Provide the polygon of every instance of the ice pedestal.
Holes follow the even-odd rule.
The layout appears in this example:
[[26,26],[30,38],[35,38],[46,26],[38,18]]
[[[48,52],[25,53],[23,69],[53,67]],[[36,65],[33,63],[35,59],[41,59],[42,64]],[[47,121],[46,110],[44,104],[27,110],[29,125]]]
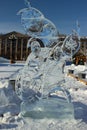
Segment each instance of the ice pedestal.
[[74,119],[74,111],[73,104],[71,102],[71,97],[68,91],[63,88],[59,87],[55,87],[57,88],[51,90],[47,96],[44,96],[44,95],[41,97],[40,97],[37,95],[32,96],[32,98],[28,100],[22,102],[21,105],[21,116],[26,117],[28,117],[36,119],[51,118],[66,119]]
[[36,102],[28,103],[30,102],[25,102],[21,104],[21,115],[24,117],[28,117],[36,119],[51,118],[66,119],[73,119],[74,117],[74,111],[72,103],[68,103],[66,100],[60,99],[56,97],[57,98],[53,97],[49,97],[47,98],[43,98],[45,99],[37,100]]

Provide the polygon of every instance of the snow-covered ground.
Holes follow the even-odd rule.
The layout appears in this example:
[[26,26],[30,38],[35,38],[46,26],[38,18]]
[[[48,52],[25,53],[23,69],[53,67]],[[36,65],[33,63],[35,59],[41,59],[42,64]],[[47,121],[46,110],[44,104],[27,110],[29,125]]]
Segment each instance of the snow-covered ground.
[[[46,119],[48,118],[41,119],[23,118],[19,115],[18,115],[20,111],[20,105],[21,101],[20,100],[13,89],[12,85],[11,85],[8,80],[10,76],[10,79],[14,74],[18,73],[18,72],[21,68],[22,70],[23,64],[19,63],[13,64],[5,63],[1,63],[0,66],[0,129],[5,130],[86,130],[87,128],[87,85],[84,84],[69,76],[67,76],[67,70],[71,68],[72,68],[77,71],[83,71],[85,67],[83,66],[76,66],[72,65],[70,66],[66,66],[65,71],[65,77],[66,81],[65,86],[69,91],[71,94],[72,100],[71,98],[74,108],[74,119],[63,119],[65,120],[57,119]],[[2,116],[2,111],[4,111],[4,113]]]
[[13,74],[18,72],[23,66],[23,64],[19,63],[12,64],[8,63],[1,63],[0,66],[0,79],[6,79],[10,78]]

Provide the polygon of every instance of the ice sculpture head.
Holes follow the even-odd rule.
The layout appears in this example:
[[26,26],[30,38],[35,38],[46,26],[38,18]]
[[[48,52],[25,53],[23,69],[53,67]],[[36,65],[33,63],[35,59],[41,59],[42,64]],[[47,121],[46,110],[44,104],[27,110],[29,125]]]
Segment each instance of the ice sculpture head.
[[21,22],[25,30],[28,35],[34,38],[38,38],[42,40],[43,42],[47,42],[48,43],[44,43],[48,45],[50,42],[50,41],[53,42],[53,40],[56,41],[58,40],[58,32],[55,26],[51,21],[44,17],[44,16],[40,11],[35,8],[31,7],[30,2],[28,2],[27,0],[25,1],[27,4],[28,8],[25,8],[19,11],[18,14],[22,15],[21,16]]
[[40,32],[42,29],[42,20],[44,16],[43,15],[40,11],[36,9],[31,7],[30,4],[30,2],[26,1],[25,1],[28,7],[29,8],[25,8],[19,11],[18,14],[21,14],[21,21],[24,28],[26,32],[30,35],[34,35],[34,33]]

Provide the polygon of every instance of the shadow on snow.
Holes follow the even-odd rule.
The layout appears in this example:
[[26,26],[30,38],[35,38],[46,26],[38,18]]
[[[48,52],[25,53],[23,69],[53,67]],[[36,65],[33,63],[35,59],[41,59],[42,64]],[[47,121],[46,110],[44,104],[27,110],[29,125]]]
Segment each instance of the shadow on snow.
[[16,124],[1,124],[0,127],[0,129],[10,129],[18,127],[18,125]]
[[74,115],[75,119],[82,119],[82,121],[87,123],[87,105],[84,104],[80,102],[73,102],[74,108]]

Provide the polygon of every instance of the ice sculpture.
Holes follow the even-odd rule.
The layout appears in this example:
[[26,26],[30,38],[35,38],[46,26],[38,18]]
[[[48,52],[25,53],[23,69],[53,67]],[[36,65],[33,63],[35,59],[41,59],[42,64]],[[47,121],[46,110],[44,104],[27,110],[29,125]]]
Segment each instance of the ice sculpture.
[[[79,38],[76,33],[74,33],[66,38],[63,43],[59,42],[58,41],[57,30],[55,26],[52,22],[45,18],[43,14],[38,10],[32,7],[31,6],[28,0],[26,0],[28,7],[19,11],[19,14],[21,14],[22,25],[24,26],[25,30],[32,38],[30,38],[28,42],[28,46],[32,46],[31,47],[31,53],[28,57],[24,67],[22,71],[21,70],[17,77],[15,86],[16,92],[19,97],[22,101],[21,106],[21,115],[26,117],[26,116],[38,119],[39,118],[46,118],[44,117],[51,118],[74,118],[74,111],[73,106],[71,102],[71,97],[69,92],[64,87],[64,81],[65,83],[64,76],[64,69],[65,61],[67,58],[71,58],[76,52],[79,48],[80,42],[79,43]],[[40,43],[36,40],[37,38],[41,39],[44,42],[45,48],[41,48]],[[55,42],[56,42],[56,44],[53,48],[49,47],[46,47],[47,46],[54,43]]]

